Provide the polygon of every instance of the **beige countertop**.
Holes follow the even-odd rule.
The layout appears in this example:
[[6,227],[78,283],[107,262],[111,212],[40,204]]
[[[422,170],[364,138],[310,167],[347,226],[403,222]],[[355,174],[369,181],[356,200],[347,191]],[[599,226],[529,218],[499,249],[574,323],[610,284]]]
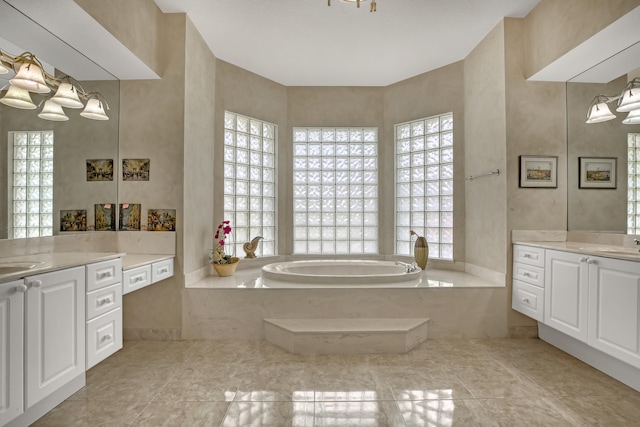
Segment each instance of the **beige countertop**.
[[22,269],[18,271],[4,273],[0,273],[0,282],[9,281],[48,272],[104,261],[124,256],[124,253],[84,252],[49,252],[43,253],[0,258],[0,271],[2,271],[2,267],[10,267],[15,266]]
[[635,261],[640,261],[640,246],[632,246],[634,247],[609,245],[598,243],[592,243],[565,241],[514,241],[513,244],[517,244],[548,249],[558,250],[582,254]]
[[130,253],[126,253],[123,258],[123,270],[128,270],[161,261],[173,258],[176,256],[172,254],[152,254]]

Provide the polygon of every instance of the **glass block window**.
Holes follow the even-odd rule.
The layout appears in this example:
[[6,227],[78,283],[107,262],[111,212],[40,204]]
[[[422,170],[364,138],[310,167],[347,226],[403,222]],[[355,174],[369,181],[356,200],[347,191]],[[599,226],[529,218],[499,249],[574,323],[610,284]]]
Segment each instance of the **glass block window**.
[[628,176],[628,192],[627,225],[627,234],[640,234],[640,133],[628,133],[628,160],[627,164]]
[[276,212],[275,208],[276,182],[276,136],[277,125],[226,111],[224,125],[224,220],[230,220],[233,232],[226,244],[232,245],[230,253],[238,255],[244,254],[242,247],[243,243],[262,235],[263,239],[255,252],[258,256],[276,255]]
[[21,238],[47,236],[53,235],[53,162],[54,138],[53,131],[23,131],[19,132],[9,132],[9,143],[14,149],[10,151],[9,174],[12,180],[11,196],[12,200],[9,204],[9,234],[11,238]]
[[426,237],[429,247],[429,257],[436,259],[453,260],[453,113],[441,115],[395,125],[396,161],[396,254],[413,255],[413,246],[410,230]]
[[378,128],[293,128],[293,178],[294,254],[378,254]]

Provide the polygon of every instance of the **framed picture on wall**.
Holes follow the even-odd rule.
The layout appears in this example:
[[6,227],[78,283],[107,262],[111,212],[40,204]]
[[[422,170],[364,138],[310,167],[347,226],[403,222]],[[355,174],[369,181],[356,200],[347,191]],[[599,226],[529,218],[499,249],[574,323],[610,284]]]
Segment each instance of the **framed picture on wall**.
[[520,175],[519,186],[522,188],[557,188],[557,166],[558,156],[553,156],[520,155]]
[[617,172],[617,158],[599,157],[579,157],[579,188],[592,189],[615,189],[617,186],[616,178]]

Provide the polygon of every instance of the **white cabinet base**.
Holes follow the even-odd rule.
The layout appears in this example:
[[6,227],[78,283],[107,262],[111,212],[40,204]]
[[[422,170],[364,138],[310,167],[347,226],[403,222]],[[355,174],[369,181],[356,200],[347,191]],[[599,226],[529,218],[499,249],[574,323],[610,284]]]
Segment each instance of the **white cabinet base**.
[[634,367],[602,352],[582,342],[552,328],[542,323],[538,322],[538,330],[539,338],[548,343],[566,352],[634,389],[640,392],[640,369]]
[[47,396],[35,404],[27,412],[2,427],[24,427],[30,425],[50,411],[85,386],[86,382],[86,377],[84,371],[82,374],[73,379],[51,394]]

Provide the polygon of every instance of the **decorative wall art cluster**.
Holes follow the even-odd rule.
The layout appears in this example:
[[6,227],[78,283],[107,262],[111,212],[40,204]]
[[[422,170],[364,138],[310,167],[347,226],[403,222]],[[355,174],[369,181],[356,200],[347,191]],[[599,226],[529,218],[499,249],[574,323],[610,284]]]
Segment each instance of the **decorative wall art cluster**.
[[[164,209],[148,208],[147,213],[146,225],[142,220],[143,212],[141,203],[101,203],[94,205],[94,225],[87,225],[87,209],[60,210],[60,232],[66,232],[87,231],[91,230],[100,231],[139,231],[143,230],[150,231],[176,231],[176,209]],[[86,181],[114,181],[114,159],[86,159]],[[122,181],[149,181],[150,173],[150,159],[122,159]]]
[[[520,155],[520,162],[519,185],[522,188],[557,188],[557,156],[546,156]],[[617,158],[611,157],[579,157],[579,182],[578,187],[581,189],[613,189],[617,188],[616,176],[617,174]]]

